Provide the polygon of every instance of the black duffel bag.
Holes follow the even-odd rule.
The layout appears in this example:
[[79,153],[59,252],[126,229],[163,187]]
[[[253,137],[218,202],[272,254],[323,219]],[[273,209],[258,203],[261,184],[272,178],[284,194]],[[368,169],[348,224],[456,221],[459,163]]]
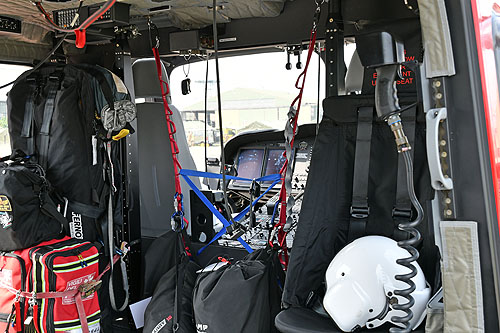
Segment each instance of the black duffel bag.
[[17,158],[6,163],[4,158],[0,164],[0,251],[9,251],[27,248],[44,241],[56,238],[62,235],[67,227],[67,221],[58,211],[49,194],[50,186],[45,177],[44,171],[39,165],[22,158]]
[[199,275],[193,293],[193,302],[194,314],[197,332],[204,333],[236,332],[241,333],[262,333],[277,332],[274,326],[274,318],[280,308],[281,292],[280,285],[284,283],[283,276],[276,251],[268,249],[262,249],[244,259],[233,264],[227,264],[216,270],[204,272]]

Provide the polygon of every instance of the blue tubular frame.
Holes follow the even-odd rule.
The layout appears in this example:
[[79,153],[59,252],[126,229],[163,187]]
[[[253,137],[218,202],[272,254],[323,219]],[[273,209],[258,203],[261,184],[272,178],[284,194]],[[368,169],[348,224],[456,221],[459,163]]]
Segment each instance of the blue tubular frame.
[[[216,179],[222,179],[222,175],[218,174],[197,171],[195,170],[181,169],[179,173],[204,204],[224,225],[223,229],[218,232],[210,242],[199,250],[197,254],[201,253],[211,244],[222,236],[226,232],[226,228],[230,226],[231,224],[214,206],[196,186],[189,177],[202,177]],[[254,181],[273,181],[273,183],[257,198],[234,218],[236,222],[240,221],[261,198],[266,194],[277,184],[281,181],[281,174],[274,174],[258,178]],[[254,179],[226,175],[226,179],[231,180],[238,180],[252,182]],[[237,239],[248,252],[252,254],[253,249],[240,237]]]

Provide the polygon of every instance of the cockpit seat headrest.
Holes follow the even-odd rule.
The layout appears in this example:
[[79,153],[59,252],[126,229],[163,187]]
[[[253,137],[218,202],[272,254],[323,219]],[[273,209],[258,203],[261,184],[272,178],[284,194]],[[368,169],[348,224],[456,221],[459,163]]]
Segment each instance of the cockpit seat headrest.
[[[136,98],[161,98],[161,90],[157,72],[156,64],[154,58],[149,58],[145,59],[142,59],[135,61],[132,67],[133,73],[135,94]],[[169,78],[163,62],[162,63],[162,76],[163,80],[169,83]],[[167,97],[170,104],[171,102],[170,92]]]

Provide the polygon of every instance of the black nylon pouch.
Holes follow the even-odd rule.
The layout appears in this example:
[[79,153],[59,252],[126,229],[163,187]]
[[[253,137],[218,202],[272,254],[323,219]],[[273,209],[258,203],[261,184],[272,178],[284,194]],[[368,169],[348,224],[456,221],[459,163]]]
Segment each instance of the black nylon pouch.
[[62,222],[64,218],[60,215],[58,220],[54,215],[58,215],[55,205],[48,195],[49,185],[42,175],[43,171],[39,166],[28,163],[0,163],[0,251],[12,251],[27,248],[44,241],[59,237],[63,233],[65,226]]
[[[176,287],[176,268],[175,266],[165,273],[161,278],[153,294],[152,299],[145,311],[145,325],[142,331],[146,333],[174,332],[175,293]],[[182,280],[181,288],[179,288],[181,296],[178,322],[179,326],[175,333],[195,333],[196,330],[193,318],[193,290],[197,276],[196,272],[200,267],[192,261],[186,260],[177,267],[180,282]]]
[[284,278],[279,261],[275,252],[264,249],[251,254],[245,259],[232,264],[226,265],[216,271],[201,273],[197,280],[193,295],[193,306],[197,332],[209,333],[224,332],[258,333],[277,332],[274,326],[274,318],[279,311],[281,291],[280,286]]

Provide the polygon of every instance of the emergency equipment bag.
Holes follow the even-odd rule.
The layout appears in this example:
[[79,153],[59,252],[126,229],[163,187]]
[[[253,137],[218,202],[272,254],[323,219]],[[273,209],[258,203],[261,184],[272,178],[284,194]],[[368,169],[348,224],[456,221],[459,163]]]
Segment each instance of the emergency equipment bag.
[[9,251],[27,248],[44,241],[59,237],[67,228],[68,223],[58,211],[56,206],[49,195],[51,186],[46,179],[44,170],[38,165],[23,158],[15,158],[12,162],[0,162],[0,251]]
[[31,272],[31,261],[29,253],[40,247],[52,244],[69,239],[69,236],[62,239],[55,239],[41,243],[34,247],[16,251],[8,252],[0,252],[0,332],[24,332],[24,323],[28,302],[25,297],[16,297],[16,291],[28,292],[28,278]]
[[38,298],[34,301],[28,300],[29,304],[25,321],[39,332],[53,333],[57,331],[70,331],[82,329],[85,321],[89,332],[100,332],[100,309],[96,289],[91,287],[91,283],[97,281],[99,277],[98,261],[99,255],[97,248],[89,242],[80,242],[74,239],[67,239],[54,244],[32,248],[29,252],[32,263],[32,267],[29,282],[29,290],[38,295],[49,292],[55,292],[54,297]]

